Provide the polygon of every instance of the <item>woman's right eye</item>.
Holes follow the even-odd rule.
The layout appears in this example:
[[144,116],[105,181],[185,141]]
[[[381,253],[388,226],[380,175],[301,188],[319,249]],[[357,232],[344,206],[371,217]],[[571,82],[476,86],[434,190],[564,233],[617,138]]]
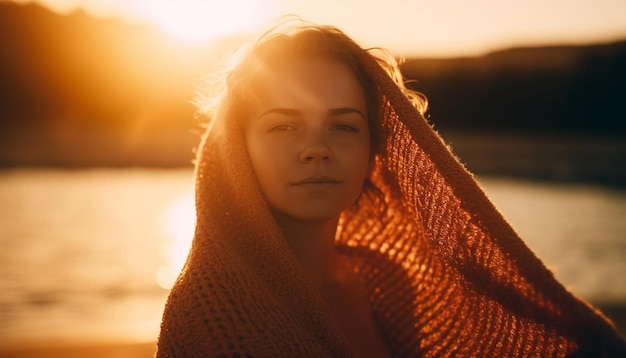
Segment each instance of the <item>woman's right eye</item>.
[[283,132],[292,131],[296,129],[296,128],[294,125],[290,124],[276,124],[278,125],[271,126],[269,129],[270,132]]

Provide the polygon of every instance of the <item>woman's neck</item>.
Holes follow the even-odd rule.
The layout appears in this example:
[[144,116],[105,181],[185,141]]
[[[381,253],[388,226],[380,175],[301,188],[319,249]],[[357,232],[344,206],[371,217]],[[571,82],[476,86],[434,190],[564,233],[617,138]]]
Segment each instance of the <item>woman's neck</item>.
[[315,285],[319,286],[324,285],[336,279],[339,264],[339,256],[335,250],[334,241],[337,228],[338,218],[334,219],[319,221],[305,221],[286,216],[279,213],[274,213],[275,218],[282,229],[286,239],[301,266]]

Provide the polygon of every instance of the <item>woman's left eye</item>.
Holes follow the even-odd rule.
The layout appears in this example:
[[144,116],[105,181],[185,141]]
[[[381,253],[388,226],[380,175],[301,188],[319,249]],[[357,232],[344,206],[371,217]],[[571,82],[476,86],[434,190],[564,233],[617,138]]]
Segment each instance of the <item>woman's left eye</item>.
[[357,127],[353,125],[347,124],[336,124],[332,126],[331,129],[340,131],[349,132],[357,132],[359,131]]

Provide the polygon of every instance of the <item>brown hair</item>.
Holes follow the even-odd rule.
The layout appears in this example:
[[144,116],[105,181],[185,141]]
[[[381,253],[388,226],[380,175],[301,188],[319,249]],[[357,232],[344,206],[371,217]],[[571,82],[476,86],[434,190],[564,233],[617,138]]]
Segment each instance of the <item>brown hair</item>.
[[[364,49],[343,32],[335,27],[306,24],[299,20],[296,26],[290,21],[273,28],[261,36],[252,47],[237,56],[234,66],[225,72],[225,78],[210,81],[206,90],[199,92],[195,102],[200,114],[209,118],[209,130],[223,126],[221,122],[234,120],[244,124],[250,118],[258,100],[263,76],[271,75],[273,71],[295,59],[317,57],[332,59],[346,65],[352,70],[364,91],[368,108],[368,121],[373,160],[384,149],[379,147],[384,134],[380,128],[383,114],[381,108],[386,99],[382,96],[374,79],[366,73],[359,58],[370,55],[384,69],[420,113],[424,115],[427,109],[427,101],[425,96],[406,87],[396,59],[386,51],[380,48]],[[384,200],[381,192],[367,179],[363,190],[366,196],[382,204]]]

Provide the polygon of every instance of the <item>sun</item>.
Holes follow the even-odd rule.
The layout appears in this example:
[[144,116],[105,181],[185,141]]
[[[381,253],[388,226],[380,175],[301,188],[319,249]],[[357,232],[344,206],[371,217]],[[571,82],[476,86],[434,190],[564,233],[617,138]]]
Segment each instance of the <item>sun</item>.
[[268,21],[270,15],[269,6],[270,1],[254,0],[181,0],[174,1],[168,0],[153,0],[155,1],[136,2],[136,11],[140,12],[163,31],[180,40],[188,42],[205,42],[254,29]]

